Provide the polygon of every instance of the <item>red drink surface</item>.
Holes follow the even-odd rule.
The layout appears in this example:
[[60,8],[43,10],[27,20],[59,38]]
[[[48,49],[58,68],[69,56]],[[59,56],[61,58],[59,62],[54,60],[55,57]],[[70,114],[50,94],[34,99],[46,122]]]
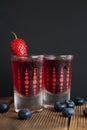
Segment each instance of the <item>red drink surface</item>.
[[55,59],[51,60],[53,59],[44,59],[44,83],[45,89],[49,92],[50,92],[54,94],[62,93],[68,90],[71,86],[72,70],[72,60]]
[[12,68],[13,76],[14,90],[20,94],[27,96],[32,96],[37,94],[42,91],[43,87],[43,83],[42,70],[42,62],[38,60],[21,60],[23,59],[13,60],[12,58]]

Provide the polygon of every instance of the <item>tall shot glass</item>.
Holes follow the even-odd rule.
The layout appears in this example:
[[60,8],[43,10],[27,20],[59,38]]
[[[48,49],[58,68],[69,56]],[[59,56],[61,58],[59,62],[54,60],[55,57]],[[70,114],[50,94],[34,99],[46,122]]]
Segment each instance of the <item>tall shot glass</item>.
[[49,108],[53,107],[53,106],[56,101],[64,102],[65,100],[69,100],[70,98],[71,83],[72,77],[72,69],[73,55],[45,55],[44,58],[44,107]]
[[41,111],[43,108],[43,56],[41,55],[32,55],[28,57],[21,57],[13,56],[11,57],[12,69],[13,80],[14,90],[14,103],[15,111],[17,112],[21,109],[25,108],[29,108],[32,111]]

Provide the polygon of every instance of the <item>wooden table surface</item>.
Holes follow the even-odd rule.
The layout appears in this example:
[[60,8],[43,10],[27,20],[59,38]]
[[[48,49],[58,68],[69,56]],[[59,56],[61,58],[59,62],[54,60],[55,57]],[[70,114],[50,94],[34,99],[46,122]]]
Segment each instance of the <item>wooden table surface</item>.
[[7,97],[5,98],[0,98],[0,101],[2,101],[10,103],[10,108],[8,112],[1,114],[0,115],[0,130],[87,130],[87,120],[86,116],[85,118],[83,114],[83,110],[86,106],[87,108],[87,102],[82,106],[77,106],[75,109],[75,115],[69,119],[66,117],[66,118],[62,116],[62,113],[55,112],[45,109],[41,112],[33,114],[31,118],[26,120],[20,120],[18,117],[18,113],[14,112],[14,107],[13,98],[11,97]]

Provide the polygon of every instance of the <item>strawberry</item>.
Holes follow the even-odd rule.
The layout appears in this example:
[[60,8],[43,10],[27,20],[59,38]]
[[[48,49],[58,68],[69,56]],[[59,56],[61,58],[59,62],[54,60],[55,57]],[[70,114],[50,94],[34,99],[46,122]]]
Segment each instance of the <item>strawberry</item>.
[[15,39],[11,41],[10,45],[11,49],[13,55],[19,56],[22,57],[20,56],[24,57],[28,55],[28,48],[26,43],[23,39],[19,38],[17,38],[17,36],[13,31],[12,33],[15,37]]

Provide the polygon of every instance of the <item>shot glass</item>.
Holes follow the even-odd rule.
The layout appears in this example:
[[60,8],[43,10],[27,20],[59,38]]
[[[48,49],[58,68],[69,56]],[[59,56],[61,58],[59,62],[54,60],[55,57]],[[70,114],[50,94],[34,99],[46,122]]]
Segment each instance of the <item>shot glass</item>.
[[14,107],[16,112],[17,112],[21,109],[25,108],[29,108],[32,111],[41,111],[43,108],[43,55],[32,55],[28,57],[21,57],[13,56],[11,57],[12,69],[13,82],[14,94]]
[[45,55],[44,58],[44,107],[49,108],[53,108],[54,104],[56,101],[63,102],[66,100],[69,100],[70,98],[71,83],[72,77],[72,67],[73,57],[75,56],[71,55]]

